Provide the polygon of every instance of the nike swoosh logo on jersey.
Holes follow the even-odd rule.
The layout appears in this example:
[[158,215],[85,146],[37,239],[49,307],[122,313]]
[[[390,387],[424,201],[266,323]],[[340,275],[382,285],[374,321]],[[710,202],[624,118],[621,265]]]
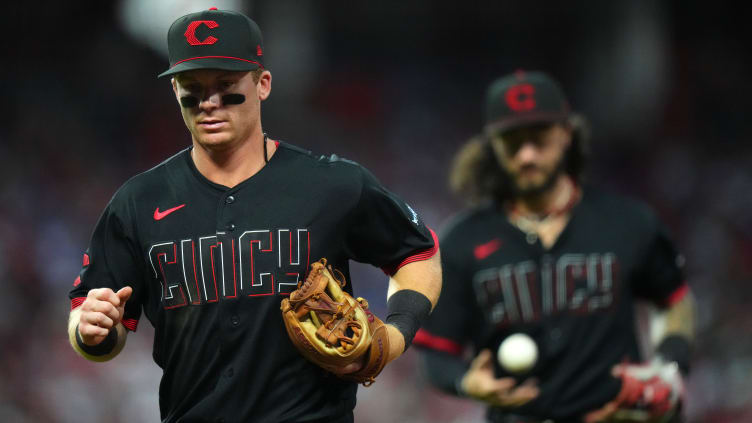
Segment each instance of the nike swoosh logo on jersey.
[[488,257],[495,252],[501,247],[502,243],[500,239],[496,238],[490,241],[476,246],[473,251],[474,255],[477,260],[482,260]]
[[181,204],[181,205],[165,210],[161,212],[159,211],[159,207],[156,208],[153,216],[154,220],[160,220],[164,218],[171,213],[184,207],[187,204]]

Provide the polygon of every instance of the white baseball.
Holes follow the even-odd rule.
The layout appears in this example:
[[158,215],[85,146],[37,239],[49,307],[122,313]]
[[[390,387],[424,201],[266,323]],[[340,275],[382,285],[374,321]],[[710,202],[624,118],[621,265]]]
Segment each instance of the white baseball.
[[534,340],[528,335],[521,333],[515,333],[504,339],[498,350],[497,358],[501,366],[510,373],[523,373],[532,369],[536,362],[538,357],[538,348]]

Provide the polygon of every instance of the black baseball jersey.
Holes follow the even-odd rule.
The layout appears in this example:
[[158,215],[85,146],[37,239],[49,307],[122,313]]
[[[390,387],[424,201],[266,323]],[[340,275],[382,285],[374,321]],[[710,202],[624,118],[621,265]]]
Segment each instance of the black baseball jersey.
[[[349,278],[348,259],[370,263],[392,275],[403,264],[430,257],[436,250],[436,238],[411,207],[384,188],[370,172],[354,162],[332,156],[317,156],[286,143],[281,143],[267,165],[250,178],[231,189],[211,182],[197,171],[187,148],[154,168],[127,181],[113,197],[98,221],[84,259],[84,266],[70,294],[73,308],[81,304],[90,288],[107,287],[117,290],[129,284],[135,290],[125,309],[123,325],[134,331],[142,311],[155,328],[153,359],[163,370],[159,401],[161,416],[164,422],[289,422],[295,422],[349,415],[354,407],[357,384],[340,381],[304,359],[291,344],[281,318],[280,301],[304,278],[311,262],[324,257]],[[350,283],[344,289],[352,293]]]
[[[531,376],[539,378],[541,393],[538,398],[517,410],[521,415],[570,421],[612,399],[620,389],[620,382],[609,375],[612,366],[624,360],[640,360],[636,335],[634,299],[643,298],[664,306],[686,290],[681,269],[681,260],[653,212],[643,204],[587,187],[580,202],[572,211],[571,219],[551,249],[545,249],[537,238],[528,236],[510,223],[499,205],[492,204],[468,211],[456,218],[442,236],[443,290],[436,308],[416,340],[416,344],[457,355],[469,344],[477,351],[489,347],[495,356],[500,344],[506,336],[519,331],[530,335],[539,346],[539,358],[534,368],[519,381]],[[491,408],[488,413],[491,420],[501,420],[501,410]],[[497,377],[514,375],[506,374],[495,360]]]

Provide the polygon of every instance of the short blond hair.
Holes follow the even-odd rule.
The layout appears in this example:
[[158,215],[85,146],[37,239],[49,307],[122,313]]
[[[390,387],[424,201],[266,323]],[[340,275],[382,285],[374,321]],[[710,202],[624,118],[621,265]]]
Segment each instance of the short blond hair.
[[256,84],[258,83],[261,77],[261,76],[266,69],[260,67],[256,69],[252,71],[251,70],[253,80]]

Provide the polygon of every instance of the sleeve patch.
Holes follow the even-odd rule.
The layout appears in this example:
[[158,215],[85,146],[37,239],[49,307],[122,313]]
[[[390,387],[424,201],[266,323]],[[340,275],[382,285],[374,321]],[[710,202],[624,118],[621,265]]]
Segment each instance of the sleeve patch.
[[90,258],[88,254],[86,253],[84,253],[83,256],[83,265],[81,266],[85,267],[89,265],[90,263]]

